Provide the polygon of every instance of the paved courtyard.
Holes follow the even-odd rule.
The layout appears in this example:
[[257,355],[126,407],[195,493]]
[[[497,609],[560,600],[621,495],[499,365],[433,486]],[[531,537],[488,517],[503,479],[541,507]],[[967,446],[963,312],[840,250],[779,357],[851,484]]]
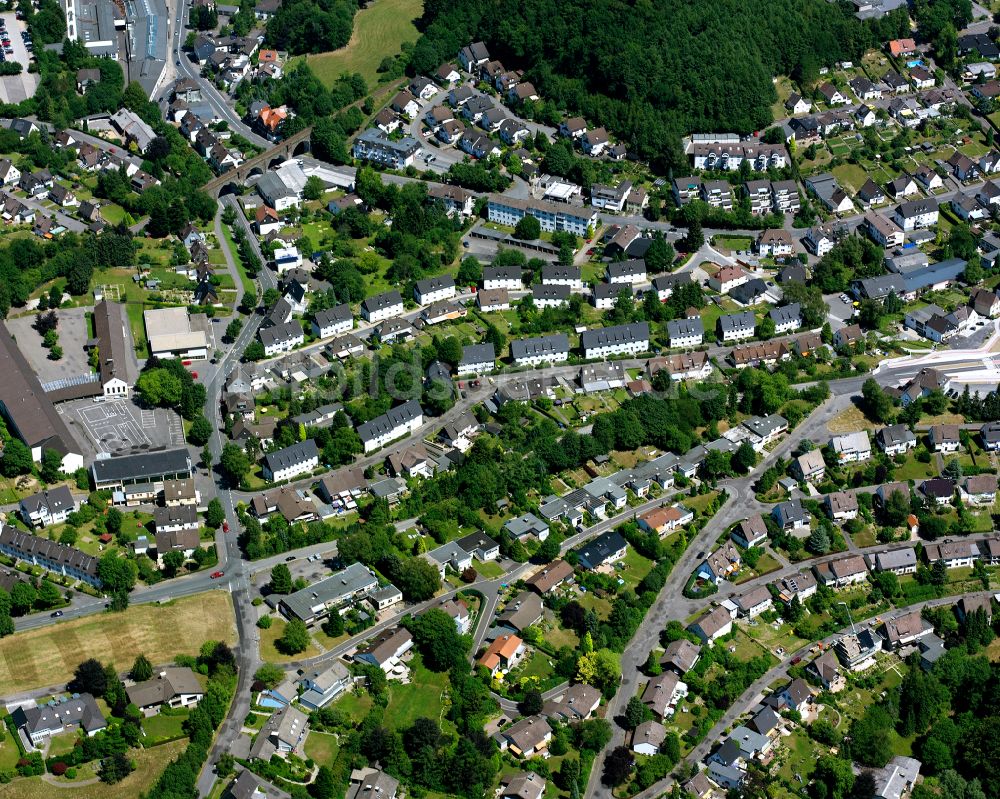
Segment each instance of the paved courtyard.
[[140,409],[133,401],[120,399],[98,402],[87,399],[59,405],[58,409],[77,436],[93,450],[94,454],[125,455],[171,446],[180,446],[184,444],[183,424],[179,415],[171,409]]
[[43,385],[62,380],[72,380],[92,372],[84,346],[89,337],[86,313],[90,308],[69,308],[57,310],[59,344],[63,351],[63,357],[57,361],[49,360],[49,351],[43,347],[43,337],[32,327],[36,317],[32,314],[9,319],[6,323],[20,350]]

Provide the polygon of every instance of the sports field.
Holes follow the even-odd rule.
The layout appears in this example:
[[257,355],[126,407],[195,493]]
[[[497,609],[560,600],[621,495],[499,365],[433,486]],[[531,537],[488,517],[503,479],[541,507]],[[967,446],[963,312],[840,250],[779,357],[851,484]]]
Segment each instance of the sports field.
[[383,59],[398,54],[404,42],[415,42],[419,35],[413,21],[422,14],[422,0],[375,0],[370,6],[359,11],[355,17],[352,37],[346,46],[336,51],[306,56],[308,64],[323,83],[329,87],[343,73],[361,73],[371,90],[378,82],[378,68]]
[[98,614],[22,632],[0,639],[0,684],[8,694],[58,684],[69,680],[78,663],[93,657],[104,663],[112,662],[119,671],[128,669],[138,654],[143,653],[154,665],[169,662],[178,654],[196,655],[205,640],[235,642],[235,626],[230,596],[226,591],[215,590],[178,599],[166,605],[151,604],[135,606],[120,614]]

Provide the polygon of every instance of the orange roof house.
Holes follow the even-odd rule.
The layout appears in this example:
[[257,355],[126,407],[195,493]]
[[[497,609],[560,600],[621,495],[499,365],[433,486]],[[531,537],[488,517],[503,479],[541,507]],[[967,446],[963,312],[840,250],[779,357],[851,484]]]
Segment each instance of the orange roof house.
[[276,131],[287,118],[287,111],[284,107],[274,108],[269,106],[260,111],[259,120],[262,126],[271,131]]
[[266,205],[261,205],[256,209],[255,216],[256,223],[260,223],[268,221],[280,221],[280,217],[274,209]]
[[906,39],[898,39],[889,41],[889,51],[892,56],[897,57],[907,55],[911,55],[916,52],[916,45],[914,39],[908,38]]
[[271,64],[278,63],[279,59],[278,52],[275,50],[260,50],[258,53],[258,63],[263,64]]
[[518,662],[524,651],[524,645],[522,639],[513,634],[501,635],[493,641],[478,661],[478,665],[485,667],[494,676],[500,669],[509,669]]

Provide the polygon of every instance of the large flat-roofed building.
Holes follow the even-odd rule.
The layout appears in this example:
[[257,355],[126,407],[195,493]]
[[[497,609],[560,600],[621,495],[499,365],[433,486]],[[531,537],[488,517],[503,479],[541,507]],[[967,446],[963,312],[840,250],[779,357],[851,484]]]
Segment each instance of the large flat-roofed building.
[[34,461],[41,462],[43,450],[51,449],[59,453],[62,458],[62,472],[72,473],[83,466],[83,456],[62,418],[44,391],[36,375],[20,351],[5,324],[0,323],[0,374],[4,375],[0,383],[0,410],[11,432],[27,445]]
[[82,43],[90,55],[111,58],[117,60],[119,51],[118,31],[125,29],[126,22],[124,6],[104,0],[64,0],[63,5],[68,39]]
[[353,600],[364,596],[378,588],[378,580],[368,568],[359,563],[354,563],[343,570],[308,587],[284,597],[280,603],[283,613],[289,618],[297,618],[309,625],[318,622],[321,616],[331,609],[339,609]]
[[157,491],[162,489],[163,481],[187,479],[193,476],[193,466],[188,449],[175,449],[99,459],[90,466],[95,490],[119,490],[126,486],[145,484],[158,485]]
[[413,163],[414,158],[421,148],[419,142],[411,136],[405,136],[397,141],[392,140],[382,131],[377,128],[369,128],[359,135],[353,147],[353,154],[355,158],[369,161],[393,168],[403,168]]
[[207,358],[208,343],[205,331],[193,329],[186,307],[147,310],[143,313],[149,347],[151,355],[160,358],[168,358],[203,359]]
[[526,215],[532,215],[538,219],[542,232],[566,231],[582,237],[586,236],[588,227],[595,229],[599,223],[599,216],[594,209],[530,199],[523,200],[501,195],[490,195],[488,202],[488,221],[513,227]]
[[138,373],[138,366],[129,322],[124,304],[103,300],[95,305],[93,317],[96,335],[96,344],[98,352],[98,367],[104,396],[109,398],[129,396],[136,381]]

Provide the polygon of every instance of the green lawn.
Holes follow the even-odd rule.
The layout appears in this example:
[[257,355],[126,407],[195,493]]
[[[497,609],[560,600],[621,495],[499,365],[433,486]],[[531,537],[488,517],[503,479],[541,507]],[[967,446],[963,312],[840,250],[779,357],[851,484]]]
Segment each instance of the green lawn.
[[933,456],[930,463],[923,463],[915,459],[914,451],[911,450],[906,457],[906,462],[901,466],[897,466],[895,470],[895,481],[921,480],[937,476],[937,471]]
[[143,720],[142,725],[145,734],[144,743],[148,746],[160,741],[176,739],[184,735],[182,726],[189,714],[185,711],[166,715],[161,713]]
[[354,32],[347,46],[335,51],[306,57],[307,63],[325,85],[331,86],[342,73],[360,73],[371,86],[378,82],[378,66],[384,58],[396,55],[404,42],[415,42],[419,34],[413,22],[421,15],[423,6],[422,0],[377,0],[368,7],[358,12],[354,20]]
[[390,682],[390,697],[385,716],[386,721],[392,728],[400,730],[409,728],[417,718],[424,717],[440,720],[444,708],[442,697],[448,686],[448,674],[431,672],[423,666],[419,654],[415,654],[409,664],[410,670],[410,683],[406,685]]
[[261,657],[264,661],[278,663],[312,657],[321,654],[312,642],[305,652],[290,655],[286,655],[278,651],[275,643],[283,636],[286,624],[282,619],[274,618],[269,629],[259,629],[260,639],[260,651]]
[[478,562],[473,563],[476,571],[482,578],[489,579],[495,579],[501,576],[504,572],[501,566],[496,561]]
[[0,773],[4,771],[13,772],[20,757],[20,753],[16,744],[9,733],[5,728],[5,738],[0,744]]
[[339,751],[338,738],[333,734],[311,730],[307,738],[304,747],[306,755],[319,765],[332,765]]
[[223,237],[239,273],[243,291],[251,294],[256,295],[256,287],[246,271],[228,227],[222,224]]
[[856,193],[864,184],[868,178],[868,174],[861,166],[853,164],[845,163],[833,168],[831,171],[845,190],[852,194]]
[[124,209],[118,204],[108,203],[100,207],[100,214],[109,225],[116,225],[121,223],[125,215]]
[[368,693],[364,692],[358,695],[352,691],[348,691],[341,696],[336,702],[337,709],[344,713],[352,719],[359,723],[367,714],[374,702]]

